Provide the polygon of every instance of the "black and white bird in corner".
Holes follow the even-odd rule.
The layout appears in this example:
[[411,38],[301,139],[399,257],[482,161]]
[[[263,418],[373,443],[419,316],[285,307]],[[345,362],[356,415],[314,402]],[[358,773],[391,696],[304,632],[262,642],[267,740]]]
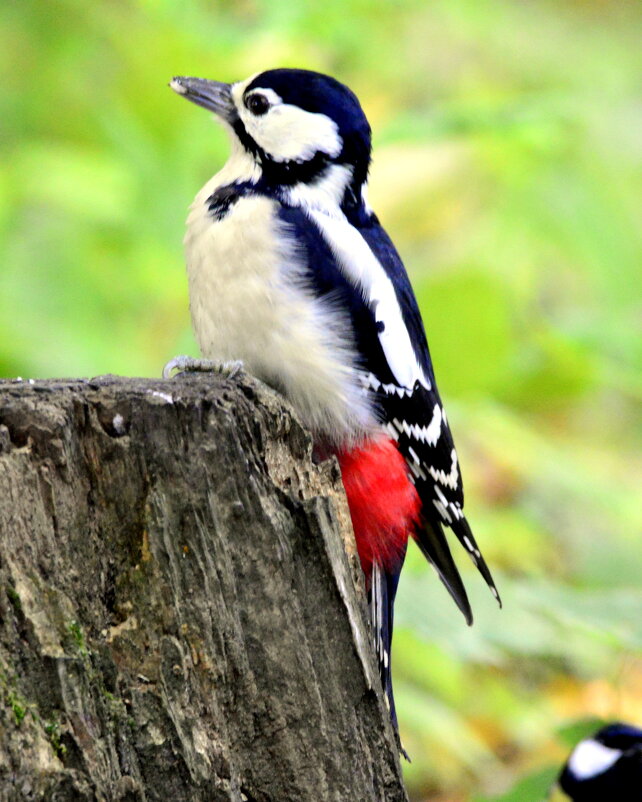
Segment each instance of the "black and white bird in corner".
[[559,777],[559,787],[555,790],[553,799],[568,800],[575,802],[640,802],[642,798],[642,729],[629,724],[617,722],[606,725],[597,731],[592,737],[584,739],[574,748]]

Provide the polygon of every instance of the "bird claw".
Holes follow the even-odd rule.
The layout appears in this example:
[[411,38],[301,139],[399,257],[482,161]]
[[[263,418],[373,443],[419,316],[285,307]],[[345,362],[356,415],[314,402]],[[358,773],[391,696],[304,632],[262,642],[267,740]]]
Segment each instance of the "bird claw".
[[219,361],[195,358],[183,355],[178,356],[167,362],[163,369],[162,373],[163,379],[171,379],[173,371],[184,372],[182,371],[195,372],[213,372],[227,377],[231,379],[239,375],[244,366],[242,361],[238,360],[224,361]]

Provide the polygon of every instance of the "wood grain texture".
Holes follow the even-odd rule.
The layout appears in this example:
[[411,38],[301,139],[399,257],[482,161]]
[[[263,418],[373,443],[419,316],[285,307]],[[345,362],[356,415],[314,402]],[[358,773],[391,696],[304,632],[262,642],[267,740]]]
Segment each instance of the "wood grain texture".
[[319,800],[406,800],[396,750],[371,651],[349,517],[336,462],[313,465],[309,437],[279,396],[244,374],[234,381],[212,376],[183,376],[171,381],[106,377],[85,381],[0,382],[0,800],[186,800],[272,802]]

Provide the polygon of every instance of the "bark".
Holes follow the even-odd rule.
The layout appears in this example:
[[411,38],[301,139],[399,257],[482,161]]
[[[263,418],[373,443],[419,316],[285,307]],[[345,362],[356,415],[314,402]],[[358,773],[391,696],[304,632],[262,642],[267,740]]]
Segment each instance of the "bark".
[[278,395],[246,375],[234,381],[212,376],[189,376],[169,381],[107,377],[86,381],[0,382],[0,800],[187,800],[269,802],[321,800],[406,800],[395,744],[374,663],[346,502],[335,460],[313,465],[309,437]]

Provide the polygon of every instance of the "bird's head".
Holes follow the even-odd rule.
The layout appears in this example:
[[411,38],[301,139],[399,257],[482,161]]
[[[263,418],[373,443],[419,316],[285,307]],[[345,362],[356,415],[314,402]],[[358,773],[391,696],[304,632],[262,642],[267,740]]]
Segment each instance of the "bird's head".
[[582,741],[575,747],[563,769],[559,778],[561,789],[575,802],[591,802],[598,799],[616,799],[623,802],[642,799],[642,730],[629,724],[613,723],[602,728],[591,737]]
[[357,98],[350,89],[331,77],[311,71],[296,69],[274,69],[253,76],[246,80],[231,84],[191,77],[175,77],[170,84],[172,89],[193,102],[215,113],[230,129],[239,149],[251,159],[262,181],[276,187],[290,187],[296,184],[312,184],[321,180],[333,168],[340,168],[347,179],[346,185],[359,192],[367,178],[371,147],[370,127]]

